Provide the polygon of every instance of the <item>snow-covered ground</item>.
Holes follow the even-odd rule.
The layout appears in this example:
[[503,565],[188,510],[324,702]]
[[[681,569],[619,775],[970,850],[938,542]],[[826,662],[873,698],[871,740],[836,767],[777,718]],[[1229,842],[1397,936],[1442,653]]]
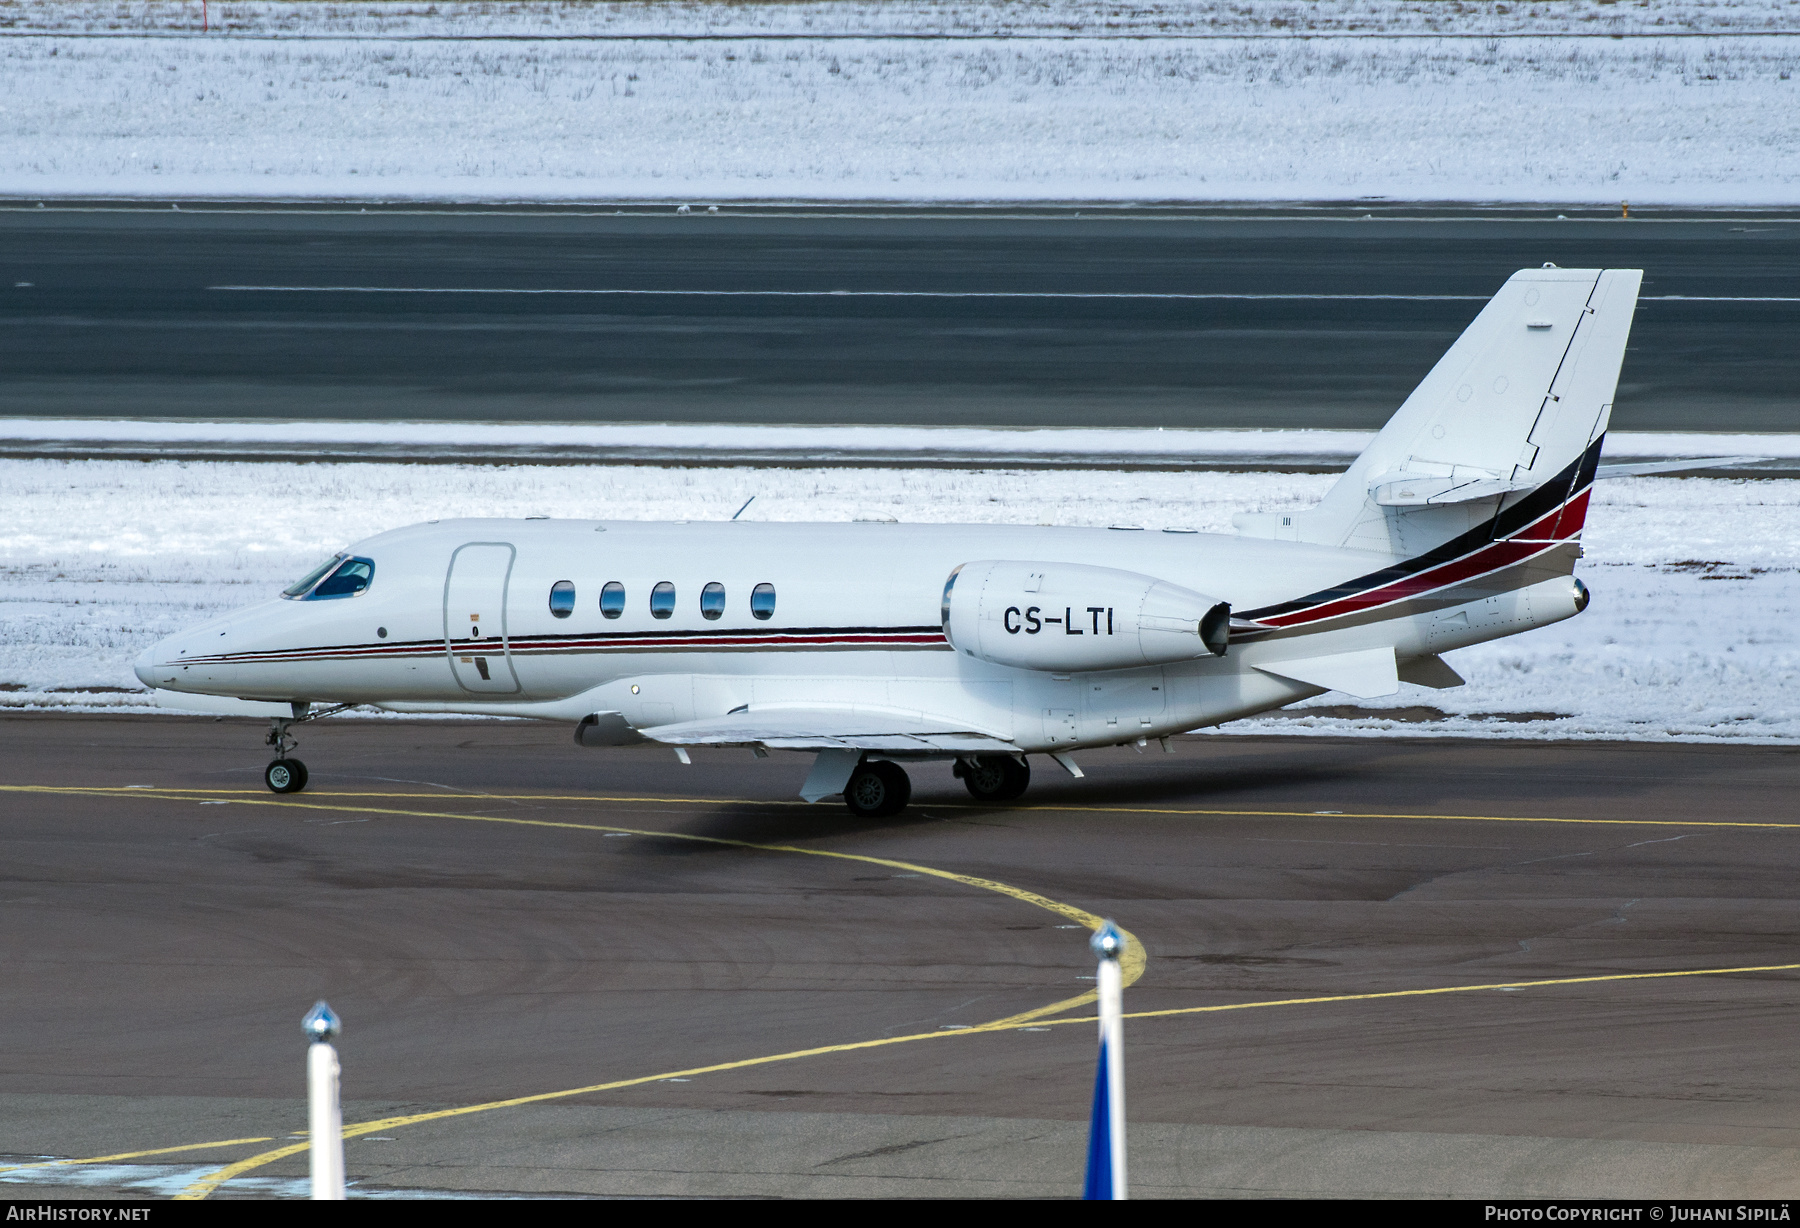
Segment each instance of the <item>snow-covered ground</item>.
[[752,199],[1125,200],[1391,199],[1792,204],[1800,193],[1800,36],[1800,3],[1790,0],[1659,3],[1243,0],[1227,7],[1156,1],[1126,11],[1082,0],[989,4],[816,0],[812,3],[528,4],[210,3],[223,30],[199,31],[200,3],[23,2],[0,5],[0,190],[10,196],[87,194],[723,201]]
[[1220,36],[1286,37],[1329,34],[1391,34],[1481,37],[1545,34],[1605,37],[1647,33],[1762,33],[1800,29],[1800,0],[1424,0],[1237,0],[1230,4],[1198,4],[1188,0],[1144,0],[1125,7],[1112,0],[669,0],[209,0],[14,0],[0,0],[0,31],[114,35],[200,32],[204,21],[212,32],[289,38],[317,36],[415,38],[455,34],[473,38],[805,36],[1069,37]]
[[[149,706],[128,664],[148,642],[220,611],[265,600],[327,553],[376,531],[436,516],[545,514],[628,519],[724,519],[754,494],[745,518],[783,521],[888,516],[904,521],[1119,523],[1227,531],[1232,512],[1308,506],[1334,479],[1310,474],[1093,472],[1072,484],[1065,473],[1011,470],[665,468],[644,466],[503,466],[0,460],[7,515],[0,529],[0,703],[8,707],[141,710]],[[1281,716],[1234,724],[1227,731],[1365,732],[1788,742],[1800,732],[1800,480],[1663,478],[1606,480],[1596,490],[1581,573],[1595,595],[1588,612],[1563,624],[1450,655],[1470,685],[1446,692],[1404,687],[1400,696],[1359,706],[1392,710],[1400,717]],[[1328,694],[1296,710],[1343,708],[1346,697]],[[1421,705],[1444,711],[1443,720],[1407,722]]]

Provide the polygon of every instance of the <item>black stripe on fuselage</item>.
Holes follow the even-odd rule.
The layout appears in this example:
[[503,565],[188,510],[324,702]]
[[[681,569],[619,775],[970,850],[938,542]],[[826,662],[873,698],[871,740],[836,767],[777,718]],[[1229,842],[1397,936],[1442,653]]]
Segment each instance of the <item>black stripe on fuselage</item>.
[[[320,646],[179,658],[170,665],[275,663],[324,658],[347,660],[380,660],[414,658],[445,653],[464,655],[514,653],[551,653],[579,648],[584,643],[593,645],[593,651],[619,650],[641,642],[653,648],[661,641],[719,640],[722,646],[755,647],[758,640],[774,644],[785,650],[804,650],[808,645],[793,640],[815,640],[822,646],[833,646],[833,642],[864,637],[876,641],[867,646],[873,650],[891,647],[928,647],[943,644],[943,631],[939,625],[897,627],[829,627],[677,628],[624,632],[580,632],[528,634],[479,640],[432,640]],[[918,644],[921,637],[935,637],[936,644]],[[894,644],[894,637],[913,637]]]
[[1582,456],[1513,505],[1500,511],[1494,518],[1418,556],[1302,597],[1246,612],[1232,611],[1235,618],[1256,621],[1340,600],[1382,586],[1472,553],[1490,542],[1509,537],[1551,513],[1594,480],[1605,435],[1601,435],[1584,452]]
[[[690,628],[674,627],[626,632],[593,631],[584,632],[519,634],[508,637],[514,643],[528,642],[533,643],[591,640],[604,640],[610,643],[627,643],[637,640],[710,637],[721,638],[756,638],[773,639],[812,636],[816,637],[926,635],[942,635],[943,629],[938,625],[922,626],[854,627],[754,627],[746,628],[710,627]],[[460,642],[451,640],[453,646]]]

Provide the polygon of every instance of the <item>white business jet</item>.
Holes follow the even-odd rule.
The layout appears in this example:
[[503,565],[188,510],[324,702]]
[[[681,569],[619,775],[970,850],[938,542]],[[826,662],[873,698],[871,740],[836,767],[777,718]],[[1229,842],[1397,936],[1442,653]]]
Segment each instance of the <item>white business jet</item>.
[[274,599],[160,642],[139,657],[135,672],[152,688],[291,704],[291,716],[273,720],[266,783],[278,793],[305,788],[290,726],[359,704],[400,712],[508,715],[570,722],[581,747],[662,742],[685,762],[693,745],[808,752],[816,756],[800,795],[810,802],[839,794],[857,816],[893,815],[909,801],[905,763],[949,759],[971,794],[985,803],[1015,800],[1029,784],[1028,755],[1046,755],[1077,777],[1076,750],[1159,741],[1332,691],[1368,698],[1396,693],[1402,681],[1440,688],[1462,684],[1440,653],[1568,619],[1586,607],[1589,592],[1572,573],[1640,283],[1640,271],[1544,268],[1514,274],[1315,509],[1235,518],[1236,534],[1023,526],[446,520],[390,531],[353,545]]

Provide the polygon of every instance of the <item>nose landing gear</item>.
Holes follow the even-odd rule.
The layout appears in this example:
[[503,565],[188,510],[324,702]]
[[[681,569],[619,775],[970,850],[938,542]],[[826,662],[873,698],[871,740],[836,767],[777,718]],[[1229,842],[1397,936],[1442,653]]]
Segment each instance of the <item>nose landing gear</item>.
[[270,731],[264,742],[274,749],[275,757],[264,770],[265,782],[270,790],[279,794],[295,793],[303,790],[308,779],[305,764],[289,755],[297,746],[297,741],[289,732],[291,725],[309,719],[310,703],[296,703],[291,705],[294,716],[290,718],[272,718]]
[[310,701],[291,702],[292,718],[271,718],[271,729],[264,742],[273,749],[275,757],[265,769],[264,778],[268,789],[279,794],[296,793],[304,789],[308,780],[308,772],[303,762],[290,756],[297,747],[297,741],[289,731],[291,726],[343,711],[355,705],[341,704],[313,713]]
[[302,761],[292,758],[284,757],[273,760],[265,770],[265,782],[271,791],[281,794],[299,792],[304,788],[307,781],[307,769]]

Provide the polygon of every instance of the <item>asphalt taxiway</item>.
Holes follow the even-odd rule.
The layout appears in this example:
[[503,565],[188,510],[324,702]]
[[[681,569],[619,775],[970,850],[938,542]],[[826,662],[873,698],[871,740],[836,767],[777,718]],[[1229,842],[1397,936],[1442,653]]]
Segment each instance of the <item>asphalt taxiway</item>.
[[1800,994],[1793,884],[1800,864],[1800,753],[1785,748],[1313,737],[1176,739],[1174,755],[1091,752],[1083,781],[1044,770],[1019,807],[975,807],[942,765],[916,769],[913,808],[879,823],[794,801],[805,760],[703,750],[684,768],[665,750],[579,751],[558,727],[496,722],[327,721],[305,731],[310,790],[285,798],[262,791],[256,726],[192,718],[0,718],[0,959],[0,1197],[295,1193],[304,1174],[301,1013],[322,996],[341,1013],[349,1172],[359,1191],[617,1195],[1069,1195],[1078,1192],[1093,1055],[1085,924],[1108,915],[1138,938],[1145,957],[1125,998],[1134,1190],[1148,1194],[1791,1197],[1800,1180],[1800,1072],[1790,1053]]
[[743,207],[678,215],[670,205],[469,207],[463,205],[0,201],[0,415],[61,418],[373,419],[1156,427],[1379,427],[1512,271],[1541,264],[1644,268],[1647,276],[1612,423],[1617,430],[1793,431],[1800,420],[1800,221],[1783,211],[1504,209],[1353,202],[1321,207]]

